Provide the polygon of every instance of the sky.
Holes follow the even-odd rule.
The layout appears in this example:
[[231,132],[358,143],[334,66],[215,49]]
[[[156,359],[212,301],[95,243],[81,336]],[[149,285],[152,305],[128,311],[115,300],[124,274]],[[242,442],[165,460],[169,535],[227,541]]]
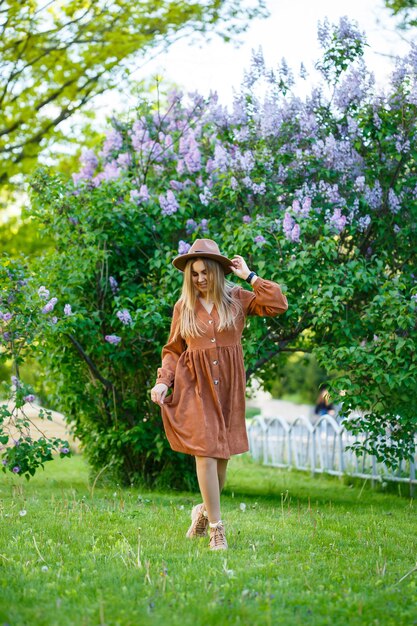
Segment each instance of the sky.
[[394,28],[395,22],[381,0],[286,0],[267,0],[270,18],[253,20],[247,32],[240,36],[242,43],[238,48],[232,43],[225,43],[215,36],[209,44],[202,40],[200,46],[185,40],[173,44],[168,51],[145,63],[141,62],[132,77],[139,79],[157,74],[178,85],[186,92],[197,91],[205,95],[212,91],[217,91],[222,104],[230,104],[233,99],[233,90],[239,88],[245,68],[249,67],[252,50],[262,47],[267,65],[277,67],[283,56],[296,74],[302,61],[309,70],[321,53],[317,40],[317,23],[328,17],[330,22],[338,22],[339,18],[345,15],[357,21],[361,30],[366,32],[370,47],[366,55],[367,64],[375,73],[378,83],[383,85],[393,64],[386,55],[404,54],[409,47]]

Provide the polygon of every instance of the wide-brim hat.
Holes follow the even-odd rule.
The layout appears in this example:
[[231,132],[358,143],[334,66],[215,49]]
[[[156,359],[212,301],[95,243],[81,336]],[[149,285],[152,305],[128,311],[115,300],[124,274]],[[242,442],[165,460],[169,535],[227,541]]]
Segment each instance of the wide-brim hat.
[[195,258],[206,258],[214,260],[221,264],[226,275],[231,272],[230,266],[232,265],[232,261],[221,254],[218,246],[215,241],[208,239],[197,239],[192,245],[188,252],[185,254],[178,255],[172,262],[175,267],[181,271],[184,271],[188,260]]

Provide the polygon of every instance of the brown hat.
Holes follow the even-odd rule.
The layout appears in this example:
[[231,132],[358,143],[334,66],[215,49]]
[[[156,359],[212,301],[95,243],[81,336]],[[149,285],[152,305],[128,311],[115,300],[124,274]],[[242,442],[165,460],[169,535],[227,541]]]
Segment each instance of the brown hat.
[[232,261],[226,257],[220,254],[219,247],[215,241],[208,239],[197,239],[192,245],[188,253],[180,255],[174,258],[173,263],[174,266],[181,271],[184,271],[186,264],[189,259],[202,257],[203,258],[208,258],[219,262],[223,268],[226,275],[231,272],[230,266],[232,265]]

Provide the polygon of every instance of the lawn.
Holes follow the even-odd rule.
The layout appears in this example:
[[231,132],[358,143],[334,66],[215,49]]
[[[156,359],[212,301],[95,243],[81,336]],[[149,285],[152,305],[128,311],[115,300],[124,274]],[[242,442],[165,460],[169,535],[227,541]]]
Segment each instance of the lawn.
[[315,478],[296,472],[287,472],[256,465],[246,456],[232,460],[222,508],[229,544],[228,552],[209,552],[206,540],[189,541],[185,538],[191,506],[199,501],[196,494],[172,492],[146,492],[133,488],[95,486],[93,493],[88,482],[88,468],[80,456],[53,461],[30,482],[0,474],[0,624],[13,626],[88,625],[196,625],[353,625],[410,626],[417,623],[417,528],[415,504],[411,499],[371,491],[367,485],[349,487],[337,478]]

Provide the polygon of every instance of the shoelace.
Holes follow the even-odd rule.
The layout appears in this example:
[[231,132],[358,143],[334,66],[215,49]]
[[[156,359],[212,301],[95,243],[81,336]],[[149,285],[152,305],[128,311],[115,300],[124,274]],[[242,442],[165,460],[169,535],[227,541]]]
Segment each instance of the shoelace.
[[205,533],[208,523],[208,519],[204,514],[202,510],[199,514],[195,528],[196,534]]
[[225,535],[224,534],[224,528],[221,526],[219,526],[211,530],[215,531],[211,534],[210,541],[216,547],[224,544]]

